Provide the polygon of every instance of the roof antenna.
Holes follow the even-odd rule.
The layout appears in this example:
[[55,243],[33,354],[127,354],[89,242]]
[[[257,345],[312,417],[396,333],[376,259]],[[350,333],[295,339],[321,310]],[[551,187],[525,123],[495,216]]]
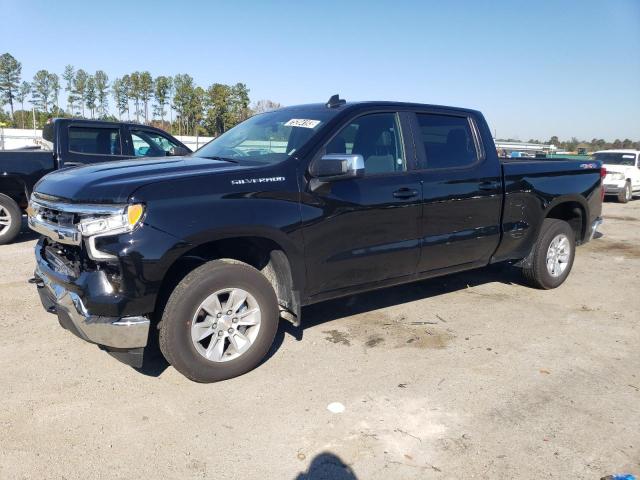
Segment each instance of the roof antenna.
[[342,99],[339,98],[339,94],[334,94],[336,95],[331,96],[326,105],[327,108],[335,108],[341,105],[342,105],[346,104],[346,100]]

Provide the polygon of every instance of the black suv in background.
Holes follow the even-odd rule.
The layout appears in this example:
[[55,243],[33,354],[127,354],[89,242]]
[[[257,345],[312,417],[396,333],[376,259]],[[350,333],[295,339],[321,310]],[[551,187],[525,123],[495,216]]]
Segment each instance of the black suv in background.
[[257,366],[272,345],[280,317],[299,324],[302,306],[345,295],[504,262],[520,265],[529,284],[546,290],[560,286],[570,273],[576,246],[590,240],[601,220],[603,170],[598,162],[569,160],[499,159],[487,123],[479,111],[441,106],[388,102],[345,103],[334,96],[327,104],[295,106],[253,116],[189,156],[113,162],[60,171],[43,178],[31,196],[29,225],[43,235],[35,249],[37,265],[34,280],[45,308],[56,313],[62,326],[135,366],[140,366],[151,328],[158,329],[161,351],[173,366],[192,380],[210,382],[239,375]]
[[22,215],[27,207],[29,197],[35,183],[46,174],[58,169],[136,157],[156,157],[184,155],[192,151],[185,145],[164,131],[149,126],[130,123],[77,119],[54,119],[44,126],[40,149],[28,148],[14,150],[0,151],[0,245],[10,243],[20,232]]

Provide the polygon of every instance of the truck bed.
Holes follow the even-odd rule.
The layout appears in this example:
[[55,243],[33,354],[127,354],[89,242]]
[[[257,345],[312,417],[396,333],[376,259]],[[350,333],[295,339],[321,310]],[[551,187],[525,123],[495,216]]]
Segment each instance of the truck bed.
[[557,201],[562,201],[566,208],[576,209],[582,217],[583,233],[600,216],[602,203],[601,190],[601,162],[566,159],[555,159],[551,161],[543,159],[500,159],[504,182],[503,216],[502,221],[503,234],[500,246],[494,257],[494,261],[499,261],[509,257],[525,256],[533,240],[527,238],[537,234],[542,217],[535,215],[536,212],[552,210]]
[[29,173],[38,170],[45,170],[49,171],[54,169],[55,165],[54,157],[52,151],[48,150],[33,148],[25,148],[21,149],[0,151],[0,171],[4,173]]
[[52,151],[41,149],[26,148],[26,149],[0,151],[0,192],[16,200],[20,207],[25,208],[27,200],[25,191],[31,192],[33,187],[38,180],[48,173],[55,170],[56,162]]

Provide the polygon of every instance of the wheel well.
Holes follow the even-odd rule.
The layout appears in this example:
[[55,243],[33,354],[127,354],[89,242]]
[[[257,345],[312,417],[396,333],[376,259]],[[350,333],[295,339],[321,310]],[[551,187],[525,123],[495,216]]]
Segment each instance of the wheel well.
[[13,201],[21,211],[25,209],[27,207],[24,207],[25,203],[20,198],[16,198],[8,193],[0,192],[0,196],[1,196],[6,199]]
[[155,316],[160,319],[166,303],[171,293],[185,276],[199,266],[211,260],[220,259],[232,259],[246,263],[261,271],[273,286],[280,306],[287,311],[299,317],[300,304],[299,295],[293,288],[293,277],[290,263],[283,249],[274,241],[260,237],[239,237],[218,240],[203,244],[189,251],[176,260],[169,269],[163,280],[156,303]]
[[567,221],[566,222],[570,225],[574,232],[577,244],[581,244],[586,234],[586,226],[585,213],[583,208],[578,202],[565,202],[554,206],[548,213],[546,217]]

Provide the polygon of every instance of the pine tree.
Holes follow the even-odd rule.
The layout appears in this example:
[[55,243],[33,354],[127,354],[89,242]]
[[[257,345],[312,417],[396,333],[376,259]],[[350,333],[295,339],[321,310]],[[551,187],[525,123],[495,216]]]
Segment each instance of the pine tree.
[[101,70],[97,70],[94,76],[95,80],[95,84],[97,96],[97,100],[99,112],[99,118],[105,118],[108,114],[108,77],[106,73]]
[[81,107],[82,117],[85,117],[85,104],[87,81],[89,76],[87,72],[80,68],[76,73],[73,83],[73,93],[77,100],[79,100]]
[[48,113],[52,97],[52,76],[48,71],[43,69],[38,71],[34,76],[33,81],[31,85],[32,89],[32,102],[36,108],[46,113]]
[[72,65],[66,65],[64,72],[62,76],[66,83],[65,88],[66,93],[67,91],[67,108],[68,112],[72,115],[74,114],[74,104],[76,100],[74,93],[74,88],[75,70]]
[[13,101],[19,88],[22,68],[21,63],[16,60],[13,56],[8,53],[0,54],[0,98],[10,105],[11,117],[14,118],[14,105]]
[[88,109],[90,109],[91,117],[93,120],[96,107],[96,101],[97,97],[96,88],[96,82],[94,76],[88,76],[86,84],[84,99],[85,104]]
[[21,110],[22,128],[25,129],[25,114],[24,103],[31,91],[31,86],[29,82],[23,81],[16,95],[16,100],[20,102],[21,106]]
[[164,108],[167,103],[169,95],[172,85],[172,77],[160,76],[155,79],[155,89],[154,94],[156,102],[156,105],[154,109],[154,115],[160,117],[163,125],[164,125],[164,118],[165,112]]

